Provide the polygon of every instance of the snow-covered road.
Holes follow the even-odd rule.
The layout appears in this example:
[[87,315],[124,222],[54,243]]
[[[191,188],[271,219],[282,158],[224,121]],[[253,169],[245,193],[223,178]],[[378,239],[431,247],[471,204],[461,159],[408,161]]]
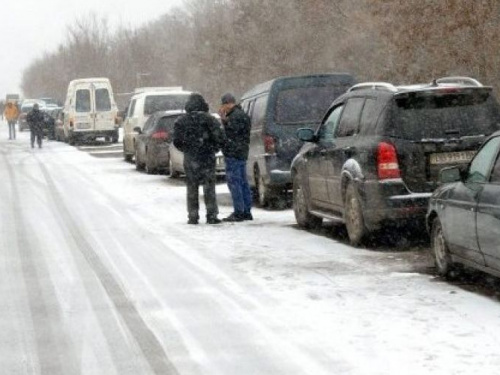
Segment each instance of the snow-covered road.
[[[500,303],[419,272],[425,259],[424,250],[407,248],[353,249],[325,229],[315,234],[296,228],[292,210],[270,211],[254,209],[255,221],[217,226],[186,224],[184,181],[140,173],[120,158],[103,158],[61,143],[46,142],[41,150],[29,148],[28,133],[20,133],[16,141],[7,141],[6,125],[0,122],[0,374],[45,374],[50,375],[95,374],[268,375],[395,374],[500,374],[499,338],[500,334]],[[224,183],[217,186],[221,217],[231,213],[230,198]]]

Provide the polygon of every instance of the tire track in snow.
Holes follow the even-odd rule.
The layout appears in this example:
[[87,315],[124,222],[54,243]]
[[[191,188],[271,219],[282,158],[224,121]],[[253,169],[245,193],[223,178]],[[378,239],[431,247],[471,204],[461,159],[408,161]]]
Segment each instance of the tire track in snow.
[[139,347],[144,357],[155,374],[162,375],[176,375],[179,373],[166,354],[160,342],[142,318],[136,307],[121,286],[93,248],[80,230],[75,220],[59,195],[57,188],[46,167],[39,161],[40,168],[47,182],[54,204],[78,246],[80,251],[94,272],[112,303]]
[[16,174],[10,164],[5,152],[1,153],[10,178],[11,194],[12,199],[11,204],[16,231],[18,252],[27,296],[35,341],[38,363],[41,374],[53,375],[80,374],[80,359],[76,354],[70,337],[58,324],[61,320],[59,305],[54,286],[50,279],[48,269],[43,256],[36,248],[37,240],[34,232],[30,232],[23,212]]

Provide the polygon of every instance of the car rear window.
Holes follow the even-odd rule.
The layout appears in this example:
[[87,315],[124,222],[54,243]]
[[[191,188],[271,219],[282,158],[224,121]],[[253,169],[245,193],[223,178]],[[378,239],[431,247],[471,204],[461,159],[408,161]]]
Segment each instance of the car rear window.
[[150,95],[146,96],[145,100],[144,109],[144,115],[150,115],[158,111],[177,110],[183,110],[186,102],[190,94],[184,94],[182,95]]
[[180,115],[178,116],[172,116],[164,117],[160,118],[156,126],[157,131],[158,130],[163,130],[171,132],[174,128],[174,124],[177,119],[178,119]]
[[314,86],[312,87],[300,87],[288,89],[280,91],[277,97],[275,112],[275,122],[281,124],[288,124],[314,122],[319,122],[334,100],[345,92],[348,87],[340,86]]
[[110,97],[108,89],[104,88],[100,89],[96,89],[95,92],[96,107],[96,111],[100,112],[105,111],[110,111],[111,109],[111,104]]
[[90,94],[90,90],[86,89],[80,89],[76,91],[76,97],[75,106],[76,112],[90,112],[91,108]]
[[476,92],[461,92],[433,95],[420,95],[403,97],[395,99],[394,127],[395,135],[402,138],[416,140],[431,138],[456,138],[465,136],[484,135],[489,135],[500,128],[500,108],[496,100],[489,92],[477,90]]

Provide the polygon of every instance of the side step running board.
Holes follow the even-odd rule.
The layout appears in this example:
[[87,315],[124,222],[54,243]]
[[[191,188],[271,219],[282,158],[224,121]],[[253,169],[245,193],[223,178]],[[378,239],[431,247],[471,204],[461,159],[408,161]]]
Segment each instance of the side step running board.
[[340,223],[344,223],[345,222],[343,218],[339,216],[336,216],[332,214],[323,212],[324,211],[312,210],[311,209],[310,214],[317,216],[327,220],[329,220]]

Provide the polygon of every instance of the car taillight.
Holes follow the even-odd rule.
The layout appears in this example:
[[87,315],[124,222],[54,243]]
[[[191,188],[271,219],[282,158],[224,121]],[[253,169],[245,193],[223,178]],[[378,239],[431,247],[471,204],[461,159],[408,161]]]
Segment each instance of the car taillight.
[[396,148],[392,144],[384,142],[380,142],[378,146],[377,155],[377,165],[378,175],[379,179],[383,179],[400,178],[401,176],[397,157]]
[[274,154],[275,152],[275,141],[273,137],[268,135],[265,135],[263,139],[264,143],[264,148],[266,153],[270,154]]
[[164,131],[160,131],[153,133],[152,136],[153,139],[162,140],[168,140],[168,136],[169,136],[168,132]]

